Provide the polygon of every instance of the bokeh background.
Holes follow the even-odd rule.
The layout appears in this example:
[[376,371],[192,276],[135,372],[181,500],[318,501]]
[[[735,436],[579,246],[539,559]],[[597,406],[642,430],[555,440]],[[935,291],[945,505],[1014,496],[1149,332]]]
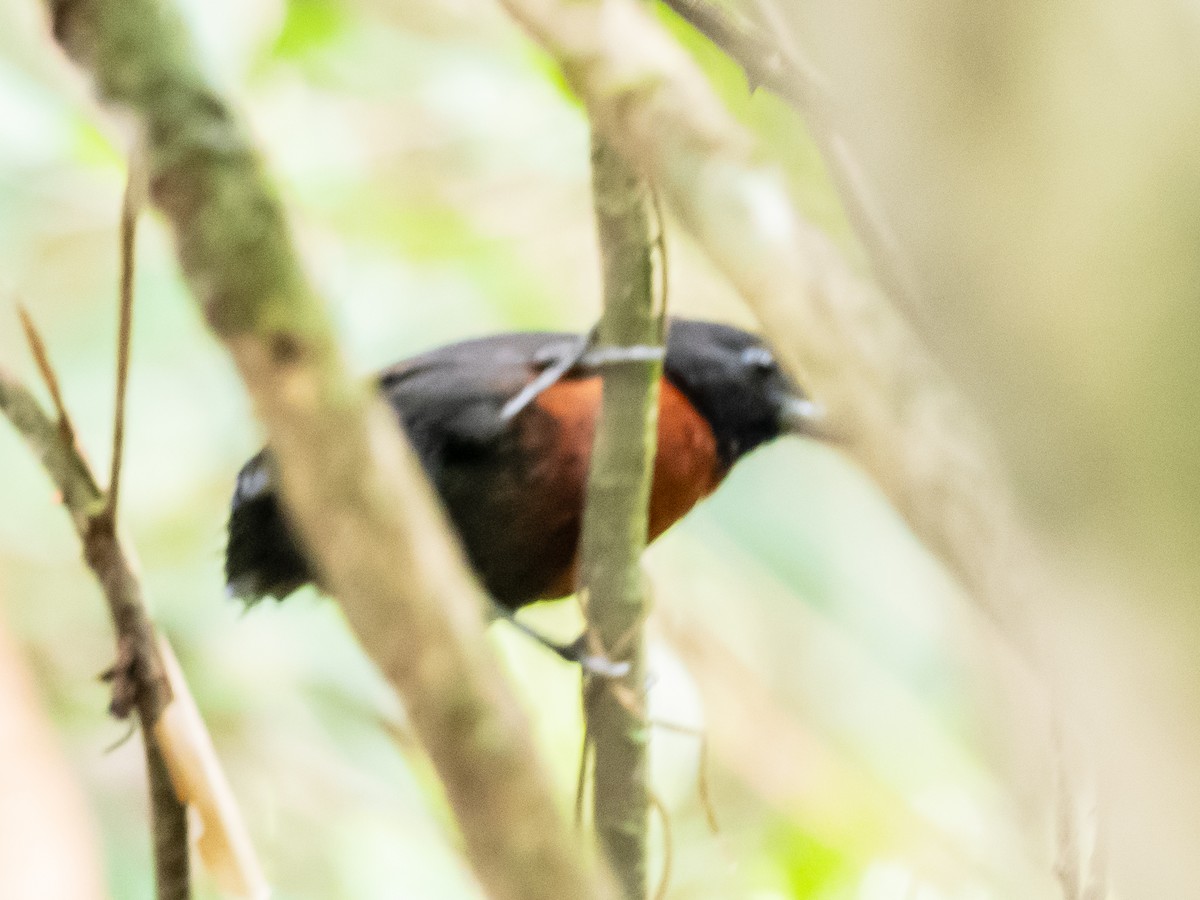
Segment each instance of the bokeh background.
[[[846,132],[921,280],[923,332],[989,420],[1061,589],[1031,613],[1054,662],[1054,684],[1040,686],[854,467],[831,448],[786,439],[757,453],[646,556],[659,608],[652,622],[652,715],[698,734],[658,728],[652,742],[654,788],[671,815],[672,897],[922,900],[1052,897],[1053,755],[1043,700],[1053,693],[1084,722],[1124,896],[1171,900],[1195,890],[1188,849],[1200,835],[1200,758],[1196,586],[1200,575],[1196,419],[1200,152],[1199,9],[1190,3],[1008,3],[787,0],[780,23],[826,74]],[[210,73],[237,98],[287,202],[309,271],[333,306],[343,340],[363,373],[443,342],[514,328],[585,329],[598,315],[598,270],[590,207],[587,120],[554,69],[493,4],[464,0],[186,0],[181,4]],[[403,711],[349,637],[336,605],[308,592],[246,613],[224,598],[220,567],[226,505],[237,469],[261,439],[235,375],[184,291],[166,233],[152,214],[142,222],[123,505],[159,621],[173,639],[279,898],[477,897],[431,773],[408,734]],[[53,47],[35,0],[0,4],[0,361],[35,380],[14,310],[23,301],[45,333],[84,446],[101,472],[107,470],[114,367],[117,221],[129,135],[91,102],[87,85]],[[152,896],[141,751],[105,713],[107,690],[95,680],[114,655],[107,615],[63,511],[26,447],[0,427],[0,624],[14,639],[84,800],[83,827],[95,834],[110,896],[138,900]],[[661,15],[782,174],[801,211],[833,235],[856,266],[868,268],[802,121],[666,12]],[[577,672],[497,624],[492,637],[531,711],[544,756],[571,806],[580,739]],[[720,276],[669,220],[670,302],[675,312],[754,324]],[[578,627],[577,611],[565,603],[530,618],[565,637]],[[662,829],[654,836],[656,872],[663,867]]]

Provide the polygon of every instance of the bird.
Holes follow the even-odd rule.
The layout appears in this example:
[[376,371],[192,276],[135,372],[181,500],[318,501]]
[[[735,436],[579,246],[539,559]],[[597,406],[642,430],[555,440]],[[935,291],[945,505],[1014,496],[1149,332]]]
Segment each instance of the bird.
[[[594,348],[590,336],[557,332],[514,332],[461,341],[406,359],[378,373],[374,383],[400,422],[462,543],[467,557],[499,613],[508,618],[527,605],[572,595],[579,587],[580,539],[591,451],[601,399],[603,368],[621,361],[611,348]],[[653,469],[647,540],[652,542],[716,489],[735,464],[756,448],[785,434],[822,438],[822,411],[781,368],[774,354],[759,337],[730,325],[684,318],[669,319],[658,402],[657,449]],[[247,461],[238,474],[231,504],[225,562],[227,594],[251,605],[269,596],[281,600],[317,577],[279,504],[273,458],[268,446]],[[561,655],[576,659],[578,650],[549,645]]]

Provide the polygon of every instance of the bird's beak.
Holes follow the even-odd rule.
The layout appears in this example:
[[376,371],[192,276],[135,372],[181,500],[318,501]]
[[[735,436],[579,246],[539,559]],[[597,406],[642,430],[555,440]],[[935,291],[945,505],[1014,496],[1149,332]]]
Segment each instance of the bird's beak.
[[829,437],[828,419],[824,406],[807,398],[795,396],[788,396],[781,401],[779,408],[779,423],[781,432],[821,439]]

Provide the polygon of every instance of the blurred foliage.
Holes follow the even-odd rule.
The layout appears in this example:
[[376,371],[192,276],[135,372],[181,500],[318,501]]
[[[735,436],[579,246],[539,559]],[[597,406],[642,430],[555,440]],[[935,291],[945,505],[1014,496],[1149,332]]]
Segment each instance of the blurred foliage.
[[[706,732],[719,834],[709,834],[697,794],[698,738],[658,729],[653,743],[654,787],[670,810],[676,851],[671,896],[890,900],[1033,896],[1029,845],[1006,788],[973,730],[970,619],[959,596],[858,472],[829,449],[785,441],[748,459],[720,491],[648,554],[662,613],[736,659],[758,718],[712,704],[665,626],[653,645],[653,715]],[[586,328],[597,315],[599,290],[590,212],[586,119],[546,60],[491,6],[462,2],[398,4],[366,0],[188,0],[184,8],[212,73],[236,95],[289,205],[310,272],[334,307],[349,353],[364,372],[445,341],[514,328]],[[430,770],[407,734],[403,712],[349,638],[335,605],[309,592],[244,614],[224,599],[220,565],[225,509],[238,466],[260,439],[234,373],[185,293],[162,224],[147,216],[139,256],[124,508],[159,620],[173,638],[280,898],[476,897]],[[116,226],[128,134],[94,107],[83,84],[46,37],[36,0],[0,5],[0,360],[33,378],[11,303],[21,298],[45,331],[83,442],[98,467],[107,467],[115,326]],[[0,427],[0,608],[20,638],[95,814],[113,896],[135,900],[152,896],[140,754],[133,742],[108,751],[125,727],[105,718],[106,690],[95,680],[114,652],[104,611],[65,518],[27,450]],[[749,96],[742,73],[666,13],[664,19],[704,66],[724,99],[778,163],[803,211],[858,255],[835,197],[798,117],[771,96]],[[540,745],[570,807],[580,740],[577,672],[496,625],[493,638],[534,714]],[[710,266],[669,221],[673,310],[746,324],[751,320]],[[532,615],[545,628],[569,636],[579,621],[567,603]]]

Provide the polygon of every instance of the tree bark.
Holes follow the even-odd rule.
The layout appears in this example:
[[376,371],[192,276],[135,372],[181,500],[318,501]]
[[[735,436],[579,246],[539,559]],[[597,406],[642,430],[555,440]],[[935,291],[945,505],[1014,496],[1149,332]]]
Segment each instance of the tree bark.
[[[627,675],[587,685],[587,729],[595,748],[593,807],[597,836],[628,900],[644,898],[647,880],[648,769],[647,756],[648,735],[643,690],[645,679],[643,625],[648,609],[639,560],[647,542],[649,497],[656,445],[657,401],[662,361],[620,363],[604,372],[602,401],[590,469],[583,532],[583,582],[587,591],[587,618],[590,631],[610,658],[631,664]],[[604,310],[596,336],[600,347],[659,346],[662,342],[662,316],[655,311],[645,185],[601,136],[595,137],[592,150],[593,196],[603,266]]]
[[302,274],[280,204],[244,131],[226,102],[203,77],[175,10],[152,0],[49,0],[55,34],[72,58],[93,73],[102,99],[133,111],[142,125],[150,199],[171,224],[186,279],[214,331],[225,341],[265,426],[277,461],[285,510],[365,649],[402,696],[454,810],[471,861],[486,891],[495,898],[608,897],[604,881],[585,866],[538,759],[524,717],[483,637],[483,597],[391,412],[348,372],[326,311]]

